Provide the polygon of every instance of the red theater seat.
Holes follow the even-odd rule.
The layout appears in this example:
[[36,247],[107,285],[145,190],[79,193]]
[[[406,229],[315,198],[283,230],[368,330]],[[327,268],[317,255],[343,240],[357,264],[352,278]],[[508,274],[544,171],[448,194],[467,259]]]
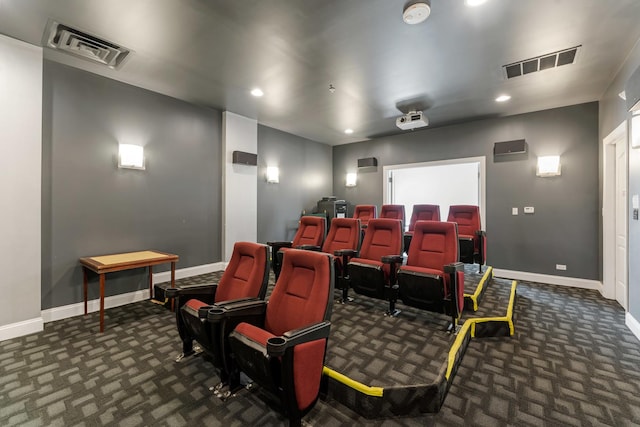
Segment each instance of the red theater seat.
[[355,205],[354,211],[353,218],[360,220],[361,226],[363,229],[367,227],[369,220],[373,219],[377,217],[377,205]]
[[460,261],[468,264],[479,263],[479,272],[482,272],[482,266],[486,261],[486,234],[481,228],[480,210],[478,206],[472,205],[452,205],[449,210],[447,222],[457,222],[458,226],[460,253]]
[[413,208],[408,229],[404,234],[404,251],[408,253],[416,222],[420,220],[436,221],[440,221],[440,209],[438,205],[424,204],[413,205]]
[[269,242],[267,243],[272,249],[272,267],[277,281],[277,279],[280,273],[282,254],[291,248],[299,248],[320,250],[326,234],[326,216],[309,215],[300,217],[298,229],[292,241]]
[[451,222],[425,221],[417,221],[415,226],[413,239],[409,251],[406,265],[400,267],[398,271],[398,284],[400,297],[403,303],[410,306],[430,311],[450,314],[452,318],[452,326],[454,331],[464,304],[464,272],[462,264],[458,262],[458,237],[456,224]]
[[382,205],[379,217],[380,218],[397,219],[401,221],[404,227],[405,221],[405,209],[404,205],[390,204]]
[[229,337],[234,363],[255,382],[280,400],[282,409],[289,418],[291,425],[300,425],[301,419],[314,405],[318,398],[330,326],[334,277],[332,256],[326,253],[291,249],[284,254],[281,273],[267,304],[261,303],[253,307],[226,311],[223,306],[218,310],[220,318],[242,318],[244,312],[254,313],[261,308],[263,315],[259,320],[239,323]]
[[361,240],[360,223],[359,219],[347,218],[334,218],[331,223],[328,235],[322,248],[323,252],[335,255],[335,287],[343,290],[343,302],[347,299],[348,287],[348,272],[347,268],[349,260],[356,255],[360,247]]
[[182,353],[176,361],[194,353],[192,341],[196,340],[206,352],[210,355],[215,366],[221,370],[221,378],[225,383],[227,375],[223,359],[224,334],[214,326],[209,324],[206,319],[208,311],[213,303],[251,298],[264,299],[267,288],[269,270],[268,265],[268,246],[250,242],[236,242],[228,265],[218,283],[185,287],[170,288],[166,291],[169,296],[176,299],[176,319],[178,331],[182,342]]
[[349,274],[349,285],[356,293],[379,299],[389,300],[389,309],[386,314],[397,315],[395,308],[396,294],[394,287],[396,265],[402,262],[401,252],[402,248],[402,240],[401,221],[396,219],[384,219],[380,218],[370,220],[362,245],[361,251],[357,257],[352,258],[348,264]]

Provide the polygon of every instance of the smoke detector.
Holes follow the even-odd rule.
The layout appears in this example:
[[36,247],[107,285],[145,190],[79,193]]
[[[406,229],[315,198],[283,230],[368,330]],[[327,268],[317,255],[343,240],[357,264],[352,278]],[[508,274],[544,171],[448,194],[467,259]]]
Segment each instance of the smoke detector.
[[403,14],[403,18],[404,22],[410,25],[418,24],[424,21],[429,17],[431,9],[430,8],[430,1],[427,0],[423,1],[414,1],[410,2],[404,7]]

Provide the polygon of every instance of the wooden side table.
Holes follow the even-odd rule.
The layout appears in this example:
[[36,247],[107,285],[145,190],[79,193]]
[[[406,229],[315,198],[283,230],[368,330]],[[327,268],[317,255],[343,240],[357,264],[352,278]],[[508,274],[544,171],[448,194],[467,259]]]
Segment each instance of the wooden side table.
[[149,289],[151,298],[153,291],[152,267],[156,265],[167,263],[171,263],[171,287],[175,287],[175,265],[179,258],[177,255],[167,253],[153,250],[144,251],[80,258],[83,269],[84,314],[87,315],[88,283],[88,271],[93,271],[99,275],[100,283],[100,332],[104,332],[104,296],[105,274],[107,273],[132,269],[139,268],[149,267]]

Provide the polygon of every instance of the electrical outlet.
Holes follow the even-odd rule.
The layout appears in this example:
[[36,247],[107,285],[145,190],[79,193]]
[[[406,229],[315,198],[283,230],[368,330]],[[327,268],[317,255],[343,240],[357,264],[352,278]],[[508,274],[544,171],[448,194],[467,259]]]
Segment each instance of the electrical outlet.
[[512,210],[512,215],[518,215],[518,207],[513,207]]
[[524,211],[525,214],[534,214],[534,207],[524,207],[523,211]]
[[556,264],[556,270],[566,271],[567,270],[567,266],[563,264]]

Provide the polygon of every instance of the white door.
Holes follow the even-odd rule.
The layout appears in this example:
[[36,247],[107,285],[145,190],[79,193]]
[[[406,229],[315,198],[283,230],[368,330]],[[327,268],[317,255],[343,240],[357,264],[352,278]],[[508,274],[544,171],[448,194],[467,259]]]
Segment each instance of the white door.
[[389,165],[384,167],[384,173],[388,180],[384,189],[384,203],[399,204],[404,205],[407,218],[409,220],[414,204],[435,204],[440,206],[440,212],[441,220],[446,221],[448,213],[449,206],[458,204],[479,205],[481,212],[481,227],[486,230],[486,226],[484,222],[485,202],[485,178],[484,157],[469,158],[399,165]]
[[627,203],[628,199],[627,194],[627,144],[626,140],[619,140],[615,145],[615,219],[616,252],[615,255],[615,298],[626,311],[628,309],[627,298]]

